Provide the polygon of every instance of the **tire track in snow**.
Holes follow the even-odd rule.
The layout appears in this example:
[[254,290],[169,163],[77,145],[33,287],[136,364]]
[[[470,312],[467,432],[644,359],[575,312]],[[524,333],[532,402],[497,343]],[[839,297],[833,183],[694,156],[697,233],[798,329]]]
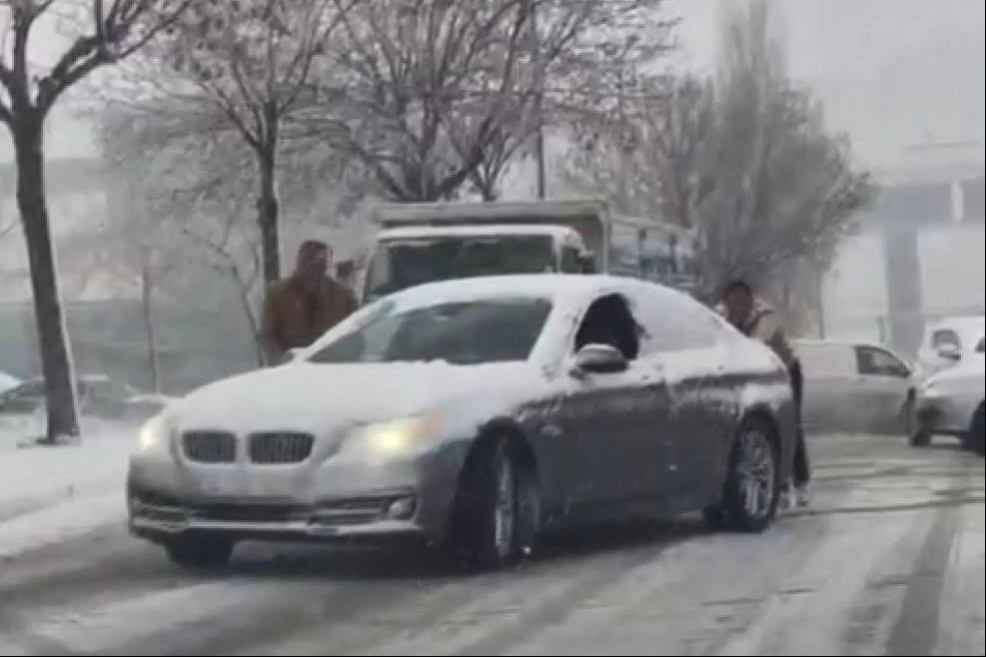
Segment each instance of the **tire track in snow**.
[[246,654],[357,654],[376,655],[399,654],[496,654],[529,633],[565,616],[569,608],[579,604],[582,596],[632,576],[636,565],[649,562],[670,546],[690,535],[694,525],[676,525],[672,532],[649,532],[628,544],[620,540],[592,541],[590,546],[568,547],[554,555],[550,549],[547,556],[506,572],[476,577],[460,577],[437,587],[426,587],[402,600],[402,604],[383,604],[356,615],[348,615],[344,624],[333,618],[325,618],[326,627],[291,638],[277,645],[262,645]]

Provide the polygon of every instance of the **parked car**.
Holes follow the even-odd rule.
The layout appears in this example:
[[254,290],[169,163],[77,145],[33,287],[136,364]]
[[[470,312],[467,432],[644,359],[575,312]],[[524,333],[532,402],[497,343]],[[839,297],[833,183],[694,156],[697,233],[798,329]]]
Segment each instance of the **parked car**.
[[942,370],[974,357],[977,346],[981,344],[986,336],[986,317],[958,317],[941,320],[930,327],[918,353],[918,361],[925,373],[930,376]]
[[885,347],[873,344],[830,341],[799,341],[794,345],[802,362],[805,378],[804,421],[808,429],[910,434],[915,426],[915,409],[918,380],[914,368],[905,358]]
[[[103,375],[87,375],[78,378],[77,389],[79,409],[81,414],[109,419],[146,419],[159,413],[168,403],[168,398],[158,395],[148,395],[139,393],[128,385],[111,379]],[[0,413],[28,414],[42,411],[46,405],[45,390],[45,381],[41,378],[34,378],[19,385],[0,395]]]
[[959,365],[941,372],[929,379],[920,391],[918,402],[918,427],[912,438],[912,444],[921,447],[929,445],[936,434],[962,438],[963,446],[984,455],[984,393],[986,374],[984,363],[985,343],[980,339],[975,355]]
[[17,387],[21,384],[20,380],[12,376],[0,371],[0,394],[2,394],[13,388]]
[[177,564],[200,567],[225,565],[238,540],[309,540],[412,539],[452,546],[481,566],[497,567],[518,557],[542,530],[578,523],[705,510],[709,521],[748,531],[762,531],[774,519],[781,484],[791,471],[796,420],[789,383],[782,364],[766,347],[746,339],[690,297],[643,281],[595,276],[537,275],[451,281],[410,288],[364,308],[286,365],[216,382],[175,403],[144,428],[131,462],[129,492],[130,527],[136,535],[162,545]]

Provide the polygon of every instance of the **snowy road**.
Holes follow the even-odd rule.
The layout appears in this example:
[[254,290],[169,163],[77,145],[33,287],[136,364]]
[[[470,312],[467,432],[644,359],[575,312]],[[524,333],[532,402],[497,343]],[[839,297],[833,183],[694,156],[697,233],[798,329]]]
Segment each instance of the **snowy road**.
[[602,655],[714,654],[979,655],[984,654],[984,461],[945,446],[924,451],[905,449],[902,439],[834,437],[813,440],[817,479],[814,512],[782,519],[772,531],[757,537],[707,533],[697,521],[681,520],[661,528],[582,538],[567,545],[543,548],[536,559],[511,572],[471,578],[453,574],[431,559],[399,554],[348,553],[319,548],[252,548],[241,552],[231,573],[218,579],[198,578],[175,570],[156,549],[131,540],[116,522],[88,535],[0,560],[0,655],[149,654],[419,654]]

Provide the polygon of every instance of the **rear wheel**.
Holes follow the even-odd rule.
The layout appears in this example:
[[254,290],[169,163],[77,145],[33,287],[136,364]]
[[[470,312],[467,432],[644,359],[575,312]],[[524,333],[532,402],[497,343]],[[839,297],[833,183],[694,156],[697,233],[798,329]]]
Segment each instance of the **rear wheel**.
[[527,474],[510,441],[504,437],[482,442],[470,457],[463,475],[453,515],[452,540],[455,551],[468,565],[483,569],[494,570],[514,562],[520,557],[523,550],[525,521],[522,517],[524,510],[521,494],[527,485],[525,478]]
[[779,450],[770,430],[758,422],[749,422],[743,426],[735,442],[730,459],[730,469],[720,506],[705,509],[705,519],[715,528],[726,528],[752,533],[762,532],[770,525],[777,513],[781,490]]
[[930,446],[932,439],[932,434],[927,428],[921,427],[917,427],[910,437],[910,445],[913,447],[920,447],[922,448]]
[[165,544],[165,548],[169,557],[173,563],[184,568],[196,570],[218,570],[227,566],[231,558],[235,545],[233,541],[224,537],[200,535],[189,535],[170,539]]
[[986,456],[986,419],[984,419],[984,407],[980,407],[975,417],[967,443],[968,447],[981,456]]

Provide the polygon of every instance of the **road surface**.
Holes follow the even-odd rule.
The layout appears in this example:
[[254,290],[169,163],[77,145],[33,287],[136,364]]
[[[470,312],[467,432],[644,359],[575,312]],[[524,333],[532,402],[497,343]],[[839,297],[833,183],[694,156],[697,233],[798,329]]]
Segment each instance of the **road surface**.
[[812,440],[817,478],[812,512],[787,516],[762,537],[708,533],[697,520],[683,519],[658,527],[602,532],[545,547],[517,570],[491,575],[463,577],[429,556],[306,548],[250,547],[240,553],[230,573],[211,579],[175,570],[158,550],[130,539],[118,525],[0,563],[0,655],[146,654],[575,655],[629,654],[634,655],[825,655],[984,655],[984,461],[947,445],[922,451],[907,449],[899,439],[839,435]]

